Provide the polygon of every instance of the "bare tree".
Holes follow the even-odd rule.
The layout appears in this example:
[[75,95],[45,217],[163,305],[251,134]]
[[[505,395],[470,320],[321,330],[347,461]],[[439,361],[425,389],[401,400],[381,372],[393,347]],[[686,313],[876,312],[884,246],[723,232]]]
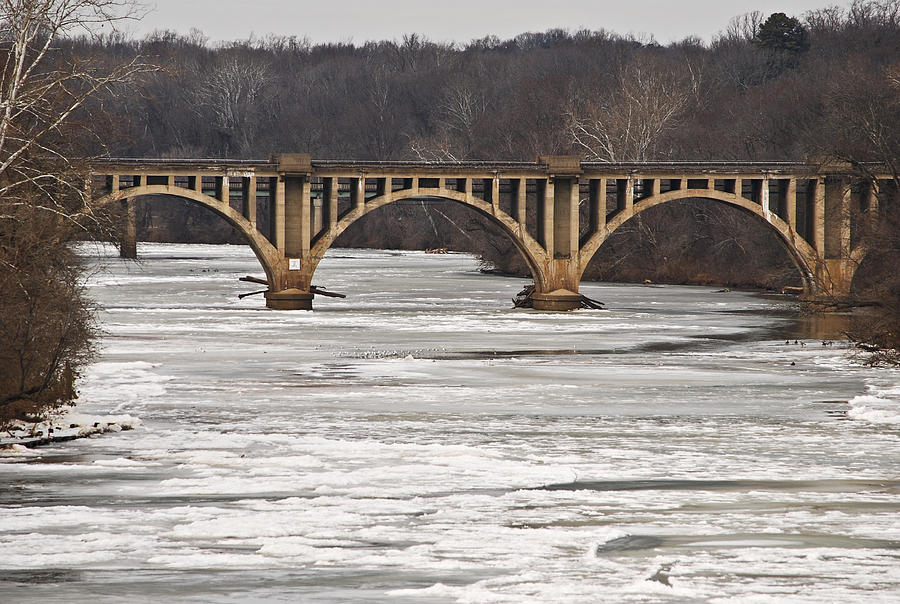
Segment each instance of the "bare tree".
[[583,152],[587,159],[597,161],[645,161],[657,155],[664,135],[675,126],[699,93],[703,74],[688,60],[678,63],[662,60],[652,55],[640,54],[621,68],[617,74],[616,87],[612,92],[598,99],[589,99],[568,112],[568,129],[573,144]]
[[225,156],[236,153],[245,156],[251,149],[266,97],[266,91],[275,79],[267,62],[246,56],[229,55],[225,57],[203,76],[195,93],[195,97],[200,107],[208,111],[223,138],[222,152]]
[[0,196],[9,197],[20,185],[29,184],[42,190],[54,184],[70,184],[59,176],[59,171],[47,171],[37,168],[31,158],[38,156],[69,165],[71,160],[53,143],[64,126],[85,103],[104,89],[147,69],[135,59],[112,68],[99,61],[85,61],[57,53],[56,44],[61,37],[79,34],[89,34],[135,15],[135,5],[128,0],[3,0],[0,6],[0,45],[3,67],[0,85]]
[[82,298],[77,265],[68,245],[97,222],[85,192],[85,173],[77,158],[84,150],[85,129],[78,128],[74,119],[90,100],[148,68],[135,59],[115,64],[60,51],[61,42],[71,36],[99,34],[120,20],[134,16],[135,5],[124,0],[3,0],[0,4],[0,236],[0,406],[0,424],[12,418],[33,417],[75,398],[72,382],[78,367],[90,357],[93,324],[86,300]]

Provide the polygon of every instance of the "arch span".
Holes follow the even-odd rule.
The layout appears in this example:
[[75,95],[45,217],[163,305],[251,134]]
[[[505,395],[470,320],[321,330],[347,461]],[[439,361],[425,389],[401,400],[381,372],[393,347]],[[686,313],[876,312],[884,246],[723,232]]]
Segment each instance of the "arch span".
[[631,207],[621,211],[606,223],[606,227],[588,239],[582,247],[579,254],[578,279],[580,280],[589,263],[601,246],[615,231],[632,218],[649,209],[666,203],[691,199],[707,199],[723,203],[754,216],[770,227],[797,268],[803,280],[805,293],[809,295],[816,293],[816,281],[817,255],[813,247],[775,213],[764,206],[736,194],[710,189],[680,189],[651,196],[636,202]]
[[115,203],[146,196],[157,195],[184,199],[210,209],[243,234],[260,263],[270,284],[277,284],[279,280],[279,267],[281,262],[277,249],[256,228],[247,218],[226,203],[198,191],[181,187],[165,185],[143,185],[116,191],[97,200],[97,204],[102,207]]
[[356,207],[351,209],[335,224],[321,233],[310,250],[306,286],[310,283],[316,268],[336,239],[353,224],[370,213],[395,202],[411,199],[433,198],[456,202],[474,209],[496,226],[511,240],[526,262],[539,289],[545,286],[546,274],[543,268],[547,261],[547,255],[542,246],[508,214],[485,200],[467,193],[443,188],[421,188],[417,190],[410,189],[394,191],[390,194],[381,195],[368,200]]

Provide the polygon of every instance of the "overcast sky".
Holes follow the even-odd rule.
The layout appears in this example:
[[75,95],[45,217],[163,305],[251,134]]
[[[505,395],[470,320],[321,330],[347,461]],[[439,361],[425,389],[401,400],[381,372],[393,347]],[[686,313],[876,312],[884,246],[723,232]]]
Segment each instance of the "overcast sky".
[[307,37],[313,42],[339,41],[361,43],[368,40],[399,39],[406,33],[420,33],[432,40],[465,42],[488,35],[510,38],[519,33],[559,27],[570,29],[604,29],[623,35],[653,36],[661,44],[695,35],[707,40],[725,28],[732,17],[754,10],[768,14],[782,12],[799,17],[807,10],[837,4],[846,6],[847,0],[758,0],[753,4],[740,0],[622,0],[616,2],[596,0],[273,0],[142,0],[152,10],[141,23],[128,28],[134,35],[141,36],[156,29],[169,29],[184,33],[195,27],[201,30],[213,41],[245,39],[252,34],[263,36],[269,33]]

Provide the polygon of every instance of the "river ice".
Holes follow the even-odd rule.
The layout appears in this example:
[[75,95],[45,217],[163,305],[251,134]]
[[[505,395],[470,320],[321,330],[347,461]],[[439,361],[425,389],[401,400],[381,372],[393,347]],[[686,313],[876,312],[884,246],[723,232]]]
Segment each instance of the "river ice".
[[510,300],[525,281],[479,274],[471,256],[333,249],[318,270],[316,283],[349,294],[346,300],[317,298],[315,312],[269,312],[259,296],[238,301],[235,294],[254,289],[235,278],[261,272],[251,252],[242,246],[144,245],[139,263],[120,261],[112,248],[84,248],[94,269],[87,288],[99,306],[104,335],[101,356],[83,375],[78,413],[136,415],[143,425],[132,431],[0,455],[0,602],[302,601],[335,602],[892,602],[900,600],[900,371],[864,368],[849,359],[844,345],[823,346],[816,325],[790,317],[787,303],[744,293],[694,287],[584,284],[583,293],[606,303],[608,310],[558,314],[513,309]]

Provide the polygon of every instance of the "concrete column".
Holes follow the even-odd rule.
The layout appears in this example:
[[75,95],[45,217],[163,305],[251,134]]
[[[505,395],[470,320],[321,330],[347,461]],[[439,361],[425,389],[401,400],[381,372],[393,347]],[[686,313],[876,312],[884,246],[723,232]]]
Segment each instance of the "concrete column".
[[820,259],[825,259],[825,177],[819,177],[815,182],[813,209],[812,231],[813,235],[813,247],[816,249],[817,255]]
[[796,232],[797,206],[797,183],[795,178],[789,179],[786,194],[786,210],[787,220],[789,227],[792,232]]
[[326,187],[325,192],[327,203],[327,225],[329,229],[334,227],[338,221],[339,191],[339,179],[335,177],[330,179],[326,179]]
[[115,174],[107,177],[107,185],[111,193],[117,193],[120,189],[120,178],[118,174]]
[[[301,219],[300,223],[301,229],[300,235],[301,257],[307,257],[311,246],[312,230],[312,216],[311,183],[309,177],[302,178],[301,189],[301,196],[300,203]],[[321,210],[321,205],[318,209]]]
[[256,229],[258,221],[257,198],[257,177],[255,176],[249,178],[247,198],[247,216],[253,228]]
[[251,224],[255,229],[257,222],[257,180],[255,176],[250,177],[243,177],[242,182],[241,213]]
[[876,179],[871,182],[867,192],[867,207],[869,212],[873,219],[876,219],[879,211],[879,187],[877,179]]
[[591,179],[590,184],[590,236],[599,232],[606,226],[606,196],[607,178],[601,178],[599,179]]
[[276,219],[276,193],[278,177],[268,177],[268,197],[266,205],[267,221],[267,228],[266,237],[274,246],[276,239],[275,229]]
[[580,226],[580,182],[578,177],[573,177],[570,192],[569,217],[569,225],[568,252],[569,256],[573,261],[569,264],[577,265],[578,259]]
[[276,178],[275,194],[273,230],[275,237],[275,245],[281,257],[285,257],[286,251],[285,243],[286,231],[285,223],[286,205],[285,199],[286,193],[286,186],[283,178]]
[[463,179],[456,179],[459,187],[459,181],[462,180],[463,182],[463,192],[465,193],[465,197],[468,202],[472,202],[473,198],[473,183],[471,178],[467,178]]
[[743,186],[743,180],[740,176],[734,179],[734,194],[740,198],[743,198],[742,190]]
[[175,186],[175,176],[171,174],[167,176],[166,185],[167,187],[171,187]]
[[284,208],[285,257],[296,259],[306,257],[310,248],[312,222],[309,178],[305,176],[285,176]]
[[137,259],[136,244],[136,219],[134,202],[129,197],[120,201],[123,213],[123,223],[120,230],[120,257],[124,258],[133,259]]
[[527,202],[527,179],[521,178],[516,180],[516,218],[520,231],[520,236],[524,236],[526,232]]
[[763,214],[767,221],[771,222],[770,203],[770,195],[769,182],[768,177],[762,180],[760,191],[760,203],[763,213]]
[[580,200],[578,178],[565,178],[555,177],[553,185],[554,194],[553,199],[553,258],[576,258],[578,242],[578,206]]
[[392,187],[392,178],[390,177],[377,178],[377,188],[376,195],[384,198],[387,203],[392,199],[393,194]]
[[197,175],[189,177],[189,188],[197,192],[202,192],[202,175]]
[[634,179],[629,177],[626,182],[624,204],[624,209],[627,215],[633,215],[634,193]]
[[850,260],[851,244],[851,218],[852,190],[849,182],[842,183],[843,189],[841,197],[840,216],[840,240],[839,247],[841,259]]
[[661,179],[657,178],[653,178],[651,181],[651,195],[656,196],[660,194],[661,183]]
[[216,198],[226,205],[230,205],[230,183],[228,175],[216,178],[217,185]]
[[312,237],[317,236],[323,227],[323,222],[326,218],[325,213],[325,200],[321,198],[317,199],[311,199],[311,228],[310,232]]
[[[533,307],[537,310],[549,310],[554,311],[571,310],[580,307],[582,299],[578,293],[578,267],[579,203],[580,199],[579,180],[577,176],[555,176],[547,181],[545,193],[545,211],[541,217],[545,223],[546,244],[550,257],[547,262],[541,289],[532,295]],[[548,217],[553,218],[549,225],[546,221]]]
[[539,185],[538,198],[538,213],[539,241],[544,248],[551,257],[554,253],[554,226],[553,222],[554,214],[554,207],[555,189],[553,181],[550,178],[539,181]]
[[494,177],[491,181],[491,199],[492,211],[495,217],[500,214],[500,208],[499,204],[500,196],[500,181],[498,176],[494,176]]
[[365,176],[359,176],[361,177],[351,179],[351,186],[350,191],[351,203],[354,211],[360,214],[365,203]]

